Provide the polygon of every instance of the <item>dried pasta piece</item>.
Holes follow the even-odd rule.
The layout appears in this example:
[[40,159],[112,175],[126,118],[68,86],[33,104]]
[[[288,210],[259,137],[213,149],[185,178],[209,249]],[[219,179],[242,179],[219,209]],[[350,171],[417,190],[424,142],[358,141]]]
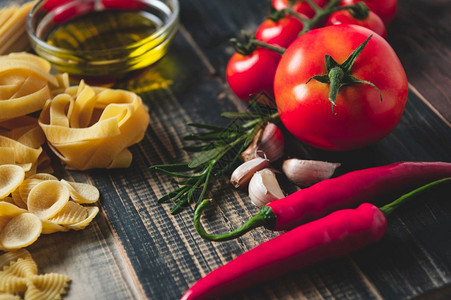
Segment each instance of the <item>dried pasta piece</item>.
[[66,205],[58,214],[51,218],[49,220],[60,225],[65,225],[76,224],[85,220],[88,216],[88,209],[79,204],[72,201],[69,201]]
[[18,207],[25,209],[27,209],[27,205],[25,201],[24,201],[20,195],[19,189],[20,191],[20,186],[14,191],[13,191],[11,195],[14,202]]
[[42,226],[41,222],[37,216],[31,213],[24,213],[14,217],[5,225],[0,233],[0,248],[7,250],[12,250],[22,248],[27,246],[33,243],[40,235],[42,230]]
[[25,295],[25,300],[54,300],[61,299],[61,295],[66,293],[67,289],[69,285],[70,278],[66,275],[51,273],[47,274],[41,275],[35,275],[31,277],[26,290]]
[[52,174],[46,173],[42,172],[44,173],[37,173],[27,178],[28,179],[46,180],[54,180],[58,181],[58,178]]
[[16,205],[15,204],[11,196],[7,196],[9,197],[6,197],[0,200],[0,204],[2,202],[4,202],[12,204]]
[[14,165],[9,164],[7,165],[0,165],[0,200],[6,197],[10,194],[23,182],[25,175],[25,171],[21,167]]
[[19,7],[16,5],[9,7],[1,9],[0,22],[0,54],[6,54],[12,52],[29,50],[30,44],[25,30],[26,26],[26,18],[31,9],[35,2],[28,2]]
[[13,217],[23,213],[25,213],[28,211],[17,206],[11,203],[3,201],[0,201],[0,216],[9,217]]
[[52,98],[52,92],[50,87],[56,87],[61,84],[54,75],[50,74],[50,63],[35,55],[23,52],[19,53],[12,53],[8,55],[0,56],[0,120],[5,120],[23,116],[41,110],[47,99]]
[[49,220],[43,219],[41,217],[42,229],[42,234],[51,234],[57,232],[61,232],[68,231],[69,229],[54,222]]
[[91,206],[93,207],[86,207],[87,211],[88,211],[88,215],[86,219],[78,223],[66,225],[69,228],[75,230],[81,230],[83,229],[90,224],[91,221],[95,218],[99,211],[99,208],[95,206]]
[[51,273],[39,275],[36,263],[32,258],[29,252],[23,249],[8,252],[0,256],[0,293],[16,294],[17,293],[23,294],[25,300],[36,300],[40,299],[44,300],[61,299],[61,295],[66,293],[70,280],[68,276],[59,274]]
[[126,148],[138,142],[143,138],[149,122],[149,115],[140,97],[132,92],[95,87],[89,87],[82,80],[78,86],[73,86],[66,89],[64,94],[59,95],[46,102],[39,118],[39,124],[43,130],[52,151],[65,163],[67,168],[82,170],[97,168],[114,168],[127,167],[131,164],[132,154]]
[[21,300],[21,297],[17,295],[15,295],[8,293],[4,293],[0,292],[0,300]]
[[15,156],[14,149],[11,147],[0,147],[0,165],[7,164],[14,164],[15,162]]
[[100,195],[99,190],[94,186],[86,183],[70,182],[63,179],[61,181],[68,189],[70,193],[71,198],[76,202],[82,204],[90,204],[94,203],[99,200]]
[[63,209],[69,200],[70,194],[68,190],[61,182],[57,181],[50,180],[48,181],[42,181],[32,188],[28,196],[27,203],[28,211],[44,219],[48,219],[54,216]]
[[0,255],[0,270],[3,270],[5,266],[9,266],[11,263],[16,262],[19,258],[26,259],[31,259],[31,255],[30,254],[27,250],[23,249],[19,249],[19,250],[12,251],[4,253],[5,254]]

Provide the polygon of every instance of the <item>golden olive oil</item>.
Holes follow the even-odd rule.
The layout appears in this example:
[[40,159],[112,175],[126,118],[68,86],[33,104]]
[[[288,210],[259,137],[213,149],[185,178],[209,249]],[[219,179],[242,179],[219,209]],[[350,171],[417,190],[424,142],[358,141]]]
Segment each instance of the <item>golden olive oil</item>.
[[54,31],[49,34],[47,41],[50,45],[76,52],[79,51],[92,51],[107,50],[119,48],[139,42],[151,36],[158,28],[162,26],[162,22],[152,15],[141,12],[122,10],[105,10],[101,11],[95,11],[79,17],[72,19],[56,28]]

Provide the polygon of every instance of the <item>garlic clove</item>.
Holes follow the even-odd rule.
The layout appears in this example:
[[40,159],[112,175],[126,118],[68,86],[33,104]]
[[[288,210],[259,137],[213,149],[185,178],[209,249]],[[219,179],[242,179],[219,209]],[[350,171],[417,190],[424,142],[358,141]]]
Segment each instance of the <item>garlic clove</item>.
[[256,172],[252,178],[249,183],[249,196],[253,204],[260,208],[270,202],[278,199],[285,198],[284,194],[279,185],[274,172],[267,168],[260,171]]
[[275,161],[283,156],[284,152],[284,137],[282,132],[276,125],[272,123],[268,123],[256,136],[250,146],[242,153],[242,157],[245,162],[256,157],[261,156],[265,157],[271,161]]
[[253,159],[245,162],[239,166],[235,169],[231,176],[231,183],[237,188],[246,187],[254,174],[256,172],[265,168],[269,166],[269,160],[259,157]]
[[282,166],[282,170],[288,179],[298,186],[307,187],[326,179],[330,178],[338,167],[342,164],[338,163],[333,163],[321,161],[307,160],[303,160],[294,158],[292,159],[285,160]]

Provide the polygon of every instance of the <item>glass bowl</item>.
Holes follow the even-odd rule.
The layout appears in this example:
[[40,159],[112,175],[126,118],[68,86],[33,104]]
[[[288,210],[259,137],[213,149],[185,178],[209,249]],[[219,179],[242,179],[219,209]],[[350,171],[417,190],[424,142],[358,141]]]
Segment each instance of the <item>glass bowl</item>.
[[166,53],[170,43],[178,28],[179,5],[178,0],[41,0],[31,9],[27,22],[27,31],[33,48],[36,53],[50,62],[56,71],[83,77],[120,77],[132,71],[146,67],[161,59]]

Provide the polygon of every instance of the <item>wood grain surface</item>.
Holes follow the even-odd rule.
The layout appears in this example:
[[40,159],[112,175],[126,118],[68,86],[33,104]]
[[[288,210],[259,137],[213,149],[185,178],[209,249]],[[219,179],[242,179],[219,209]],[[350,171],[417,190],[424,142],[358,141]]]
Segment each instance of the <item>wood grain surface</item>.
[[[224,111],[247,109],[230,91],[225,80],[225,67],[234,50],[228,44],[228,39],[238,35],[242,29],[252,33],[268,11],[268,0],[181,0],[181,25],[168,54],[158,63],[117,84],[117,88],[129,89],[138,92],[150,109],[151,123],[143,141],[131,148],[134,159],[130,168],[114,170],[96,170],[81,172],[58,170],[58,175],[67,179],[94,184],[101,192],[101,212],[89,227],[82,231],[53,234],[42,237],[28,249],[36,260],[41,272],[61,272],[71,277],[72,283],[65,299],[177,299],[197,280],[228,261],[278,234],[262,229],[258,229],[232,242],[214,243],[201,240],[192,224],[192,207],[173,217],[169,212],[170,204],[157,204],[157,198],[177,186],[167,176],[149,171],[150,165],[186,161],[190,158],[182,149],[184,135],[195,131],[185,123],[196,122],[228,124],[218,116]],[[451,214],[450,189],[448,185],[420,196],[417,201],[390,216],[388,231],[382,241],[353,255],[304,269],[228,297],[234,299],[449,299],[451,280]],[[404,65],[411,85],[404,115],[394,132],[376,144],[364,149],[343,153],[332,153],[315,149],[288,138],[289,155],[311,159],[338,161],[344,164],[337,173],[399,161],[451,161],[450,58],[450,6],[447,0],[400,0],[398,15],[388,32],[390,41]],[[215,205],[207,211],[203,221],[209,231],[219,233],[236,228],[257,212],[245,193],[232,189],[225,178],[219,178],[210,191]],[[4,5],[11,1],[0,1]]]

